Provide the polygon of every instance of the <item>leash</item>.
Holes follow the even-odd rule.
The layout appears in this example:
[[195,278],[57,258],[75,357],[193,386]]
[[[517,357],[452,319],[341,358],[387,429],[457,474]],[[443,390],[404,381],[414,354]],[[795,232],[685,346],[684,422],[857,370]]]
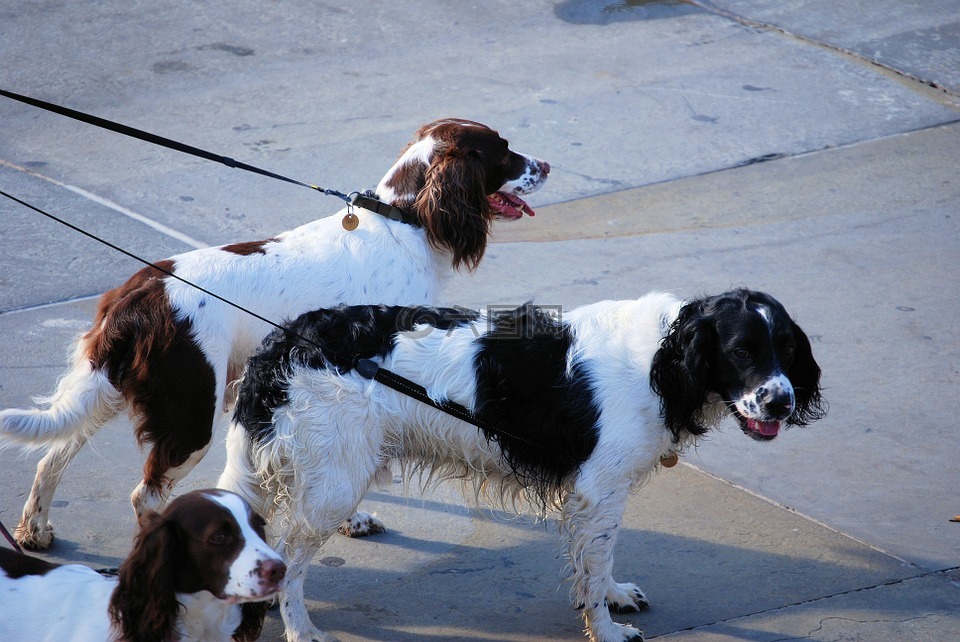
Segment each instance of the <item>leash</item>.
[[[429,397],[424,387],[396,373],[382,367],[372,360],[368,359],[359,359],[355,365],[356,372],[366,379],[376,381],[388,387],[458,419],[494,434],[508,437],[535,447],[540,447],[540,444],[510,433],[482,419],[463,405],[448,400],[436,401]],[[660,457],[660,465],[666,468],[672,468],[679,462],[678,452],[672,451]]]
[[202,292],[212,297],[278,329],[285,329],[281,325],[219,295],[199,285],[181,277],[137,255],[64,220],[5,192],[0,190],[1,195],[22,205],[71,229],[120,253]]
[[23,554],[23,550],[20,546],[11,535],[1,521],[0,524],[0,530],[7,541],[17,552]]
[[[387,203],[381,202],[373,192],[346,194],[340,191],[307,183],[221,155],[149,132],[66,107],[6,90],[0,88],[0,95],[25,104],[110,131],[183,153],[292,184],[309,188],[329,196],[334,196],[353,206],[372,211],[385,217],[417,227],[422,227],[415,216]],[[342,222],[344,229],[352,232],[360,222],[350,208]]]
[[[436,402],[428,396],[425,388],[384,368],[369,359],[359,359],[355,366],[356,371],[368,380],[374,380],[446,413],[454,417],[495,434],[500,434],[536,447],[538,444],[507,432],[481,419],[464,406],[450,401]],[[0,190],[1,195],[22,205],[120,253],[181,282],[263,322],[317,348],[323,349],[321,345],[296,333],[288,328],[153,263],[135,254],[12,195]]]
[[213,161],[234,168],[240,169],[315,190],[327,195],[335,196],[347,202],[351,200],[349,196],[338,191],[321,187],[294,179],[224,156],[148,132],[63,106],[0,89],[0,95],[17,101],[107,130],[197,157]]
[[374,380],[394,390],[413,398],[460,420],[492,433],[509,437],[535,447],[541,445],[509,433],[481,419],[474,413],[462,405],[448,400],[436,401],[429,397],[424,387],[404,377],[382,367],[371,359],[359,359],[356,363],[355,368],[356,372],[368,380]]

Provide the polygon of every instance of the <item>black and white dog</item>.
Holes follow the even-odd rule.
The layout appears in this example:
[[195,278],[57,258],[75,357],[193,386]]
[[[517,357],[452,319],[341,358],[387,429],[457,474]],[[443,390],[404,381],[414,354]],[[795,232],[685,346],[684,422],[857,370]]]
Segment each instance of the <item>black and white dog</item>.
[[[424,469],[436,477],[469,479],[503,498],[523,496],[541,508],[558,505],[572,579],[571,600],[582,612],[591,640],[606,642],[643,639],[637,628],[613,622],[609,611],[633,611],[648,605],[643,592],[633,583],[616,583],[612,577],[613,551],[628,492],[667,456],[682,450],[729,413],[736,417],[745,433],[758,440],[774,439],[782,424],[803,425],[824,415],[817,366],[807,337],[773,297],[759,292],[740,290],[687,302],[657,292],[635,300],[602,302],[572,310],[561,321],[530,305],[492,316],[459,309],[353,306],[307,313],[267,338],[262,349],[247,365],[228,442],[228,463],[219,484],[244,496],[269,519],[284,548],[289,574],[281,609],[289,642],[330,639],[312,626],[303,599],[303,579],[313,554],[353,511],[381,468],[395,460],[409,473]],[[362,376],[355,370],[359,359],[371,359],[381,367],[423,385],[430,398],[462,404],[489,428],[480,429]]]

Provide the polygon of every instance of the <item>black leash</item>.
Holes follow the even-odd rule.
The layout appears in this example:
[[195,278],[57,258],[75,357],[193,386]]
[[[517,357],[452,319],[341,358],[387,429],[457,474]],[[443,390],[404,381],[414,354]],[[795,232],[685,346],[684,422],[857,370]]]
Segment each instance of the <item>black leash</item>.
[[[360,375],[368,379],[377,381],[397,391],[407,395],[454,417],[495,434],[501,434],[537,447],[533,442],[511,434],[481,419],[464,406],[450,401],[436,402],[428,396],[425,388],[403,377],[383,368],[369,359],[360,359],[356,364],[355,368]],[[306,338],[279,324],[151,262],[135,254],[70,223],[31,204],[0,190],[1,195],[22,205],[122,254],[177,280],[278,329],[317,348],[323,348],[319,344]]]
[[[414,216],[392,205],[382,202],[371,192],[345,194],[341,192],[306,183],[220,155],[148,132],[59,105],[0,89],[0,95],[36,107],[117,133],[184,153],[293,184],[310,188],[325,194],[340,198],[352,206],[360,207],[396,221],[417,227],[422,226]],[[494,434],[501,434],[537,447],[533,442],[506,432],[482,420],[464,406],[450,401],[433,401],[422,386],[379,366],[369,359],[360,359],[356,366],[357,372],[367,379],[374,380],[450,415]],[[289,334],[294,334],[291,330],[148,261],[130,252],[7,193],[0,190],[1,195],[175,279]],[[355,230],[359,221],[349,208],[342,224],[346,230]],[[0,522],[0,528],[9,541],[19,549]],[[320,346],[302,337],[296,337],[318,347]]]
[[4,196],[89,238],[102,244],[181,282],[202,292],[220,301],[252,316],[278,329],[285,329],[281,325],[202,287],[171,272],[135,254],[45,211],[7,193],[0,189],[0,195]]
[[[69,118],[132,138],[218,163],[303,187],[308,187],[328,196],[335,196],[351,205],[365,209],[395,221],[418,227],[423,227],[415,215],[380,200],[374,192],[353,192],[346,194],[337,190],[306,183],[218,154],[133,127],[42,100],[0,89],[0,95]],[[360,223],[351,209],[343,219],[343,228],[351,233]]]
[[503,435],[536,447],[540,445],[526,439],[509,433],[481,419],[475,414],[464,406],[448,400],[436,401],[429,397],[424,387],[410,380],[380,366],[375,362],[369,359],[359,359],[354,367],[357,373],[369,380],[374,380],[388,387],[463,421],[494,434]]
[[220,155],[145,131],[59,105],[0,89],[0,95],[29,105],[111,131],[187,154],[217,162],[232,168],[241,169],[286,182],[316,190],[324,194],[334,196],[349,202],[351,197],[338,191],[306,183],[238,161],[232,158]]
[[[372,211],[390,219],[417,227],[422,227],[416,216],[387,203],[382,202],[371,192],[346,194],[340,191],[306,183],[221,155],[129,126],[66,107],[6,90],[0,88],[0,95],[32,106],[110,131],[190,155],[219,163],[232,168],[240,169],[318,191],[326,195],[337,197],[351,205]],[[357,227],[358,221],[350,210],[343,220],[343,227],[350,232]]]
[[20,546],[11,535],[1,521],[0,523],[0,530],[5,538],[12,546],[17,552],[23,554],[23,550]]

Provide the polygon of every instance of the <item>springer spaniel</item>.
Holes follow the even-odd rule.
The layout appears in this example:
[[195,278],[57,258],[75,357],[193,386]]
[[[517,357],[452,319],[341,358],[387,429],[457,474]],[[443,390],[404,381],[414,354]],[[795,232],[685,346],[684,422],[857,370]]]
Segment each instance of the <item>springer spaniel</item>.
[[264,542],[264,522],[238,495],[215,489],[191,492],[172,501],[162,513],[146,512],[141,518],[141,527],[129,557],[120,565],[118,577],[105,576],[83,565],[58,565],[6,549],[0,549],[0,640],[45,640],[97,642],[120,640],[144,642],[255,640],[259,636],[267,601],[280,591],[286,568],[280,556]]
[[[506,140],[487,127],[471,121],[444,119],[423,126],[377,187],[378,198],[395,208],[388,216],[357,208],[354,213],[320,219],[267,240],[191,251],[157,263],[159,267],[228,300],[280,322],[317,307],[354,303],[432,304],[450,267],[474,269],[482,259],[493,218],[516,218],[534,213],[520,197],[541,187],[549,171],[548,163],[511,151]],[[0,438],[32,446],[51,446],[41,463],[14,536],[21,545],[33,550],[49,548],[54,536],[48,517],[55,490],[66,467],[86,442],[103,425],[125,408],[131,413],[139,443],[152,445],[142,480],[130,497],[137,514],[160,507],[171,490],[202,458],[209,447],[215,423],[224,419],[232,402],[230,385],[271,328],[267,323],[149,266],[103,296],[91,330],[79,338],[70,369],[51,396],[39,400],[46,408],[0,411]]]
[[[560,321],[531,304],[512,311],[486,315],[458,309],[359,306],[309,312],[267,338],[262,349],[249,361],[241,383],[230,439],[235,442],[218,485],[240,493],[267,517],[283,545],[290,571],[281,609],[289,642],[329,639],[311,624],[303,599],[304,576],[312,556],[342,521],[351,514],[377,474],[389,461],[398,461],[406,475],[425,470],[430,478],[467,479],[496,498],[527,498],[537,508],[559,507],[572,583],[571,600],[581,610],[591,641],[643,640],[637,628],[613,622],[609,611],[635,611],[648,605],[646,595],[634,584],[613,581],[613,551],[628,492],[662,462],[666,464],[727,415],[733,414],[746,434],[761,441],[775,438],[783,424],[803,425],[823,415],[818,368],[807,337],[775,298],[759,292],[740,290],[686,302],[656,292],[635,300],[602,302],[572,310]],[[431,400],[461,404],[482,422],[480,429],[368,378],[370,363],[420,384]]]

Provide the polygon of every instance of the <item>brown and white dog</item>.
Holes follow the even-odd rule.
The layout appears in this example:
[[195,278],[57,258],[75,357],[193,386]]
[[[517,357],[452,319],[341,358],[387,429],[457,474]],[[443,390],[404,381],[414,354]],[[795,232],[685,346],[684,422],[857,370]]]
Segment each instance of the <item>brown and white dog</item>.
[[121,564],[117,577],[106,576],[79,564],[58,565],[6,549],[0,549],[0,639],[7,641],[72,640],[87,642],[130,641],[143,642],[256,640],[261,629],[267,601],[281,589],[286,568],[279,555],[264,542],[264,521],[238,495],[216,489],[191,492],[174,500],[162,513],[145,512],[130,556]]
[[[494,130],[472,121],[445,119],[425,125],[380,182],[376,192],[380,199],[404,212],[407,223],[357,208],[358,226],[350,232],[341,223],[344,213],[318,220],[266,240],[191,251],[157,263],[158,267],[277,323],[309,310],[349,303],[433,304],[444,276],[461,267],[474,269],[482,259],[493,218],[515,218],[534,213],[520,197],[541,187],[549,172],[548,163],[514,152]],[[41,461],[15,537],[25,548],[46,549],[54,539],[48,513],[62,473],[85,443],[103,425],[125,408],[131,413],[138,442],[151,445],[142,480],[130,497],[137,514],[162,506],[165,496],[203,457],[210,445],[213,427],[231,406],[229,387],[270,329],[270,325],[150,266],[103,296],[92,328],[78,340],[71,367],[51,396],[37,400],[47,407],[0,411],[0,440],[51,448]]]

